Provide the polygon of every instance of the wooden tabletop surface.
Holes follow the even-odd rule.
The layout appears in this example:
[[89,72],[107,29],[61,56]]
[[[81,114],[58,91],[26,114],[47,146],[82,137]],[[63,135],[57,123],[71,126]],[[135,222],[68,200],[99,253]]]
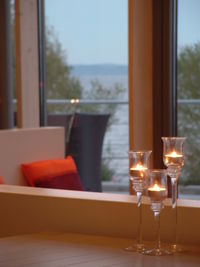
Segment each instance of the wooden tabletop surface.
[[151,267],[172,267],[193,267],[200,266],[200,247],[193,247],[187,248],[186,252],[178,255],[157,257],[153,256],[147,256],[132,252],[126,252],[123,248],[131,244],[131,240],[107,237],[93,236],[76,234],[50,233],[37,233],[39,234],[34,234],[15,236],[3,238],[0,239],[0,266],[5,267],[13,267],[17,266],[22,267],[50,267],[73,266],[78,267],[82,266],[87,267],[109,266],[126,267],[132,266],[141,267],[146,266]]

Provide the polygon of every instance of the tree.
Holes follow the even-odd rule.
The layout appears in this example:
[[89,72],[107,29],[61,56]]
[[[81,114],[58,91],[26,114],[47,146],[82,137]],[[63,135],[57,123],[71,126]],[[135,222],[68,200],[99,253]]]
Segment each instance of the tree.
[[[91,86],[89,91],[84,94],[85,99],[90,100],[111,100],[115,99],[115,100],[120,98],[125,89],[124,90],[123,86],[117,83],[114,86],[110,87],[104,87],[98,79],[96,79],[91,81]],[[100,104],[96,105],[86,105],[81,107],[80,105],[79,110],[85,112],[103,113],[108,112],[111,116],[109,120],[108,127],[112,124],[117,121],[117,118],[115,118],[115,114],[117,107],[117,105],[111,104]]]
[[[71,68],[67,62],[67,57],[65,52],[62,48],[60,43],[56,36],[53,28],[46,26],[46,61],[47,83],[47,99],[62,99],[81,98],[82,96],[83,88],[80,82],[77,78],[71,76]],[[66,109],[59,106],[55,106],[50,109],[52,111],[62,111]]]
[[[200,176],[198,171],[200,164],[200,139],[199,135],[200,131],[200,105],[179,105],[178,112],[178,122],[179,136],[187,136],[186,143],[186,154],[185,165],[183,169],[183,179],[179,181],[184,184],[200,184]],[[200,99],[200,42],[192,46],[187,46],[182,49],[178,57],[178,99]]]

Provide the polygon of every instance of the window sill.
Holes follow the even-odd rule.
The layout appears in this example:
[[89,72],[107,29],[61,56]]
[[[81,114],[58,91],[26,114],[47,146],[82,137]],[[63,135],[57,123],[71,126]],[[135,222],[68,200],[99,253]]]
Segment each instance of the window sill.
[[[7,236],[12,235],[46,231],[58,231],[87,234],[91,234],[127,238],[135,238],[137,231],[138,212],[137,208],[136,197],[127,195],[101,193],[83,192],[63,190],[35,188],[7,185],[0,185],[0,202],[6,204],[0,206],[1,220],[0,236]],[[199,230],[200,220],[200,201],[180,199],[178,202],[178,239],[180,243],[195,244],[200,244],[200,234]],[[174,222],[170,199],[167,199],[166,205],[161,214],[161,235],[162,239],[168,242],[173,239],[173,228]],[[155,224],[152,212],[150,208],[148,198],[143,198],[142,212],[143,218],[143,235],[145,240],[151,240],[155,238]]]

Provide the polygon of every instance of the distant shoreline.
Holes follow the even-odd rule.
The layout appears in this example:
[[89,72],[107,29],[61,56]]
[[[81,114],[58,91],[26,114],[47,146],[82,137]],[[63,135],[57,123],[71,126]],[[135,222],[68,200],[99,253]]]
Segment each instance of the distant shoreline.
[[71,65],[71,74],[74,76],[93,75],[128,75],[128,65],[112,64],[84,64],[86,65],[81,64],[79,65]]

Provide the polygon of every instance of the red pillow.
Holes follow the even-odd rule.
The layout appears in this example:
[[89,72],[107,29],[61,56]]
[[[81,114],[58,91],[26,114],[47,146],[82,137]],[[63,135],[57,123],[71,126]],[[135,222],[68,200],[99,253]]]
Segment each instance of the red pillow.
[[[45,160],[29,163],[25,163],[21,165],[21,169],[27,181],[30,186],[35,186],[48,187],[53,188],[53,185],[57,186],[54,188],[69,189],[71,188],[72,181],[74,178],[74,184],[78,186],[76,190],[83,190],[77,171],[75,163],[71,156],[69,156],[65,159]],[[72,187],[75,188],[75,186]],[[74,190],[76,189],[71,189]]]
[[80,180],[79,175],[76,173],[69,173],[60,176],[49,178],[51,179],[40,180],[36,181],[35,184],[36,187],[50,188],[59,189],[76,190],[83,191],[83,187]]
[[5,184],[4,180],[0,175],[0,184]]

